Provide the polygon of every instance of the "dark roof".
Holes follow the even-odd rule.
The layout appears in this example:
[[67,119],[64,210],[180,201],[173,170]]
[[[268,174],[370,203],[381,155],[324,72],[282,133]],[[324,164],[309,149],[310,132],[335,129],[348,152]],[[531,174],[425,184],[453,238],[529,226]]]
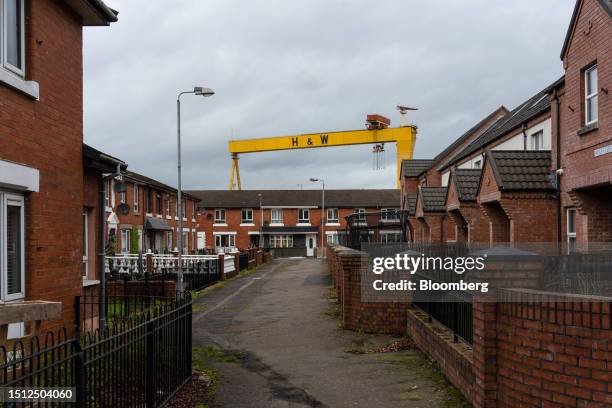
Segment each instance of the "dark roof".
[[263,226],[261,231],[265,234],[284,233],[291,233],[295,234],[304,233],[316,233],[318,230],[318,226],[285,226],[281,227],[267,226]]
[[[125,177],[142,184],[146,185],[162,190],[176,193],[177,189],[168,185],[151,178],[135,172],[129,170],[124,173]],[[191,198],[198,199],[198,198],[188,192],[183,191],[183,195]]]
[[446,199],[447,187],[419,187],[418,191],[422,199],[423,207],[423,211],[428,212],[446,212],[445,203]]
[[[581,8],[582,0],[577,0],[572,15],[560,54],[560,59],[563,59],[569,45],[572,34]],[[612,17],[612,0],[597,0],[597,2],[608,14],[608,16]]]
[[463,134],[453,142],[435,157],[434,160],[436,163],[443,159],[447,155],[471,137],[481,127],[487,122],[496,116],[500,116],[503,111],[504,116],[508,111],[506,107],[502,105],[494,111],[492,112]]
[[127,168],[127,164],[122,160],[102,152],[84,143],[83,144],[83,163],[85,167],[95,168],[102,171],[107,172],[114,172],[118,163],[123,171]]
[[459,199],[463,201],[475,201],[478,190],[479,183],[481,175],[481,169],[453,169],[451,172],[451,177],[454,182],[458,192]]
[[416,211],[416,207],[417,193],[407,192],[409,193],[405,193],[404,200],[404,208],[408,211],[408,215],[412,216],[414,215]]
[[150,217],[146,217],[145,228],[149,230],[172,230],[172,227],[162,220],[162,219]]
[[102,26],[109,25],[110,23],[118,21],[118,12],[115,10],[109,7],[101,0],[65,0],[63,1],[81,17],[81,23],[85,26]]
[[[199,208],[258,208],[260,201],[259,194],[261,194],[262,206],[301,206],[320,207],[322,199],[321,190],[242,190],[238,191],[216,190],[189,190],[190,194],[200,199]],[[325,207],[331,208],[335,207],[340,208],[400,208],[400,191],[396,189],[365,189],[331,190],[325,189]]]
[[493,171],[498,186],[500,190],[551,190],[555,188],[551,182],[551,165],[552,163],[550,151],[514,151],[494,150],[486,152],[485,160],[489,162]]
[[488,145],[506,135],[510,132],[522,126],[522,124],[550,110],[550,99],[547,90],[550,86],[544,90],[539,92],[521,104],[496,122],[477,138],[456,154],[441,164],[437,170],[442,170],[482,149],[485,149]]
[[419,176],[431,168],[434,163],[434,160],[428,159],[413,159],[409,160],[402,160],[403,176],[406,177],[417,177]]

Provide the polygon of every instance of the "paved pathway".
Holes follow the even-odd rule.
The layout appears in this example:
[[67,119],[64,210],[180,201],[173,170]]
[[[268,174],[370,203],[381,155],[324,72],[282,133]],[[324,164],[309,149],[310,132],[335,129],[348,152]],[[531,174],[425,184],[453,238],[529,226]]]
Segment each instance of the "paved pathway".
[[211,407],[368,407],[456,407],[463,406],[456,392],[419,352],[360,354],[363,349],[391,342],[393,338],[360,334],[340,329],[335,314],[337,309],[334,300],[330,298],[330,283],[325,264],[315,259],[274,260],[253,274],[229,281],[199,297],[194,304],[194,343],[196,364],[214,369],[219,378]]

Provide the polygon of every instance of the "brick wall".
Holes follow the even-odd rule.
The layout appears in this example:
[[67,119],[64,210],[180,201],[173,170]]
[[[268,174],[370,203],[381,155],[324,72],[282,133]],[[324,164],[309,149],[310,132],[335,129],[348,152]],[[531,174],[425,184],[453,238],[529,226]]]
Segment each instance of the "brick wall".
[[82,292],[82,230],[83,188],[82,145],[83,141],[82,78],[82,29],[79,19],[64,3],[51,0],[27,1],[26,37],[27,57],[27,78],[38,82],[40,86],[40,101],[35,101],[0,83],[0,159],[29,165],[40,170],[40,192],[26,194],[26,299],[38,299],[63,302],[62,320],[48,323],[47,328],[53,329],[62,324],[72,327],[74,297]]
[[407,303],[399,302],[362,302],[361,294],[362,256],[361,252],[340,246],[330,246],[328,250],[328,263],[334,284],[338,293],[338,300],[341,308],[342,324],[345,329],[360,331],[371,333],[404,334],[406,330],[407,314]]

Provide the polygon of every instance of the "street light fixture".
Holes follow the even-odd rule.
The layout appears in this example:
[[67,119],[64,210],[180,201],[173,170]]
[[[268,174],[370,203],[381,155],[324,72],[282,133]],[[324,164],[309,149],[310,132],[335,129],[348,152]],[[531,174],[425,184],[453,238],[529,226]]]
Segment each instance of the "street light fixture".
[[182,263],[183,243],[183,205],[182,196],[181,173],[181,120],[180,99],[183,94],[194,94],[200,96],[209,97],[215,94],[212,89],[204,87],[194,87],[193,91],[184,91],[179,93],[177,97],[177,158],[178,163],[177,168],[178,172],[177,201],[179,225],[178,238],[178,249],[177,292],[182,293],[184,289],[183,280],[183,267]]
[[324,229],[325,221],[325,183],[323,179],[311,178],[310,177],[309,181],[314,183],[321,182],[322,184],[322,199],[321,222],[321,258],[323,258],[324,254],[324,237],[325,233]]

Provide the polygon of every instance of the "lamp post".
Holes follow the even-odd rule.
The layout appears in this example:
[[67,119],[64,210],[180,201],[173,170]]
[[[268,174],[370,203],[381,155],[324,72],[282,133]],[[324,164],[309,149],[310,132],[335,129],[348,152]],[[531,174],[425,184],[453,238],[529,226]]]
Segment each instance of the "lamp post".
[[263,215],[262,198],[263,198],[261,193],[258,193],[259,202],[260,214],[260,224],[259,243],[259,248],[263,248]]
[[324,229],[325,221],[325,183],[323,179],[311,178],[308,180],[315,183],[318,182],[322,182],[322,196],[321,229],[321,248],[322,254],[321,258],[323,258],[324,252],[323,254],[324,248],[324,237],[325,233]]
[[184,291],[183,279],[183,267],[182,263],[183,241],[183,207],[182,196],[181,173],[181,122],[180,99],[183,94],[193,94],[206,97],[214,96],[214,92],[211,88],[195,87],[192,91],[184,91],[179,93],[177,97],[177,158],[178,163],[177,168],[178,172],[177,201],[179,223],[178,240],[178,247],[177,290],[180,294]]

